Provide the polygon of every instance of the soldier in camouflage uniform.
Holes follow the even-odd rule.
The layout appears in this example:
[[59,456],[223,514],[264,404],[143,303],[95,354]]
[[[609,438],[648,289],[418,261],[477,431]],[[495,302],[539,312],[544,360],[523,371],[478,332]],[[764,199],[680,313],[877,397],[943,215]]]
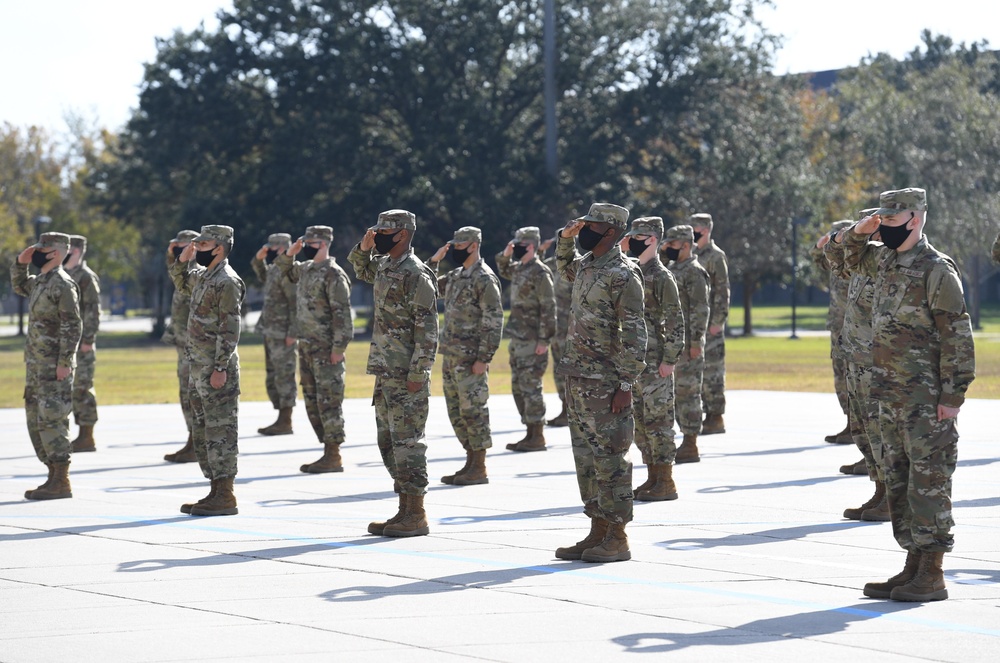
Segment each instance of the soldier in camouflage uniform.
[[437,349],[438,327],[436,274],[413,254],[411,243],[416,227],[415,215],[405,210],[393,209],[381,213],[376,224],[351,251],[349,259],[359,279],[374,285],[374,322],[367,373],[376,376],[373,403],[375,408],[379,451],[399,496],[399,511],[387,521],[369,523],[368,533],[394,537],[426,535],[429,531],[424,502],[428,481],[426,463],[425,427],[427,419],[430,375]]
[[[193,424],[193,417],[189,390],[190,386],[190,365],[187,358],[187,326],[190,309],[190,293],[174,288],[171,304],[171,322],[164,334],[163,341],[174,345],[177,350],[177,374],[179,385],[179,400],[188,433],[187,441],[179,451],[163,455],[165,461],[178,463],[195,462],[199,459],[194,451],[192,434]],[[168,246],[166,253],[166,263],[168,271],[184,250],[200,234],[193,230],[181,230]]]
[[227,259],[233,247],[233,228],[222,225],[206,225],[170,267],[170,275],[176,288],[190,295],[190,311],[188,320],[186,353],[190,368],[189,392],[193,418],[192,439],[202,474],[212,482],[209,494],[197,502],[182,505],[181,512],[199,516],[233,515],[239,512],[232,485],[237,472],[240,378],[237,348],[241,329],[241,309],[245,296],[245,285],[229,264]]
[[[25,499],[40,500],[71,498],[72,494],[68,473],[71,453],[68,416],[72,408],[73,375],[77,348],[82,334],[82,325],[79,306],[79,288],[61,266],[69,250],[70,236],[60,233],[44,233],[37,243],[23,250],[10,268],[12,286],[15,293],[28,299],[29,322],[24,354],[26,369],[24,396],[28,433],[37,456],[48,468],[48,479],[37,488],[25,492]],[[33,264],[41,270],[38,276],[28,274],[28,264]]]
[[[560,231],[557,252],[560,270],[574,285],[567,348],[559,369],[566,377],[571,439],[584,513],[591,518],[591,532],[576,545],[558,548],[555,557],[601,563],[631,559],[625,528],[632,519],[632,465],[627,454],[633,440],[632,388],[643,371],[647,337],[644,319],[642,275],[637,265],[622,254],[619,243],[627,227],[628,209],[608,203],[594,203],[586,216],[569,223]],[[577,254],[573,238],[578,236],[584,256]]]
[[725,330],[728,319],[730,303],[730,286],[726,254],[712,240],[713,220],[709,213],[697,213],[690,217],[696,245],[694,252],[699,262],[708,273],[710,286],[709,293],[710,312],[704,354],[704,366],[702,390],[702,399],[705,415],[701,435],[707,435],[725,433],[724,415],[725,411]]
[[1000,235],[999,233],[992,247],[991,254],[992,259],[995,264],[1000,264]]
[[[548,427],[563,427],[568,426],[565,378],[558,370],[558,366],[564,354],[569,324],[572,296],[572,283],[564,279],[558,269],[557,258],[554,254],[543,261],[552,273],[556,304],[556,315],[555,334],[551,340],[551,349],[553,364],[553,375],[562,406],[559,414],[545,423]],[[543,255],[559,238],[555,237],[547,240],[540,245],[540,251]]]
[[508,444],[506,449],[521,452],[541,451],[547,449],[544,436],[545,406],[543,395],[543,378],[548,362],[548,348],[555,333],[555,299],[552,273],[537,256],[540,239],[539,228],[531,226],[518,229],[514,238],[496,258],[499,276],[511,281],[510,304],[507,333],[510,338],[509,346],[513,396],[522,421],[527,427],[527,435],[517,442]]
[[636,257],[644,286],[644,317],[647,331],[646,364],[633,392],[636,443],[648,468],[648,480],[634,490],[635,501],[660,501],[677,499],[677,491],[672,476],[672,466],[676,453],[674,423],[674,389],[673,370],[684,347],[684,321],[676,281],[660,260],[657,250],[664,231],[662,217],[642,217],[634,220],[628,233],[621,243],[621,248]]
[[[324,453],[318,461],[300,466],[300,471],[313,474],[343,471],[340,448],[345,440],[343,409],[346,370],[345,353],[354,333],[350,302],[351,281],[344,270],[329,253],[333,238],[333,228],[326,226],[310,226],[285,255],[279,255],[275,263],[290,282],[297,285],[295,327],[290,333],[299,339],[300,380],[309,420],[319,440],[324,446]],[[295,263],[293,259],[301,251],[306,261]]]
[[296,303],[296,287],[274,263],[277,258],[285,253],[291,245],[291,236],[286,233],[276,233],[270,235],[266,244],[260,248],[251,262],[251,267],[264,288],[264,301],[256,330],[262,335],[265,349],[266,390],[273,407],[278,411],[277,420],[271,425],[258,429],[258,433],[268,436],[293,434],[292,415],[296,400],[297,390],[295,379],[296,349],[295,323]]
[[[839,444],[849,444],[854,442],[850,427],[847,380],[847,361],[838,348],[838,341],[844,321],[847,299],[847,292],[850,280],[832,269],[821,247],[814,246],[810,251],[810,255],[819,273],[827,278],[830,300],[826,325],[826,329],[830,331],[831,341],[830,355],[833,368],[835,393],[843,413],[848,416],[848,421],[843,431],[825,437],[825,442]],[[850,220],[834,222],[832,229],[835,232],[853,224]]]
[[[444,320],[439,349],[443,357],[443,383],[449,417],[456,435],[466,452],[466,464],[454,474],[442,477],[442,483],[454,485],[476,485],[489,483],[485,464],[486,450],[492,446],[490,419],[487,404],[489,396],[488,369],[501,341],[503,320],[500,285],[497,276],[482,259],[480,252],[482,234],[479,228],[469,226],[457,229],[452,240],[437,251],[427,264],[438,274],[438,289],[445,299]],[[448,256],[458,267],[440,276],[439,265]]]
[[[967,390],[975,376],[975,354],[970,318],[966,310],[960,275],[952,259],[931,247],[923,233],[927,206],[925,190],[912,188],[882,192],[878,212],[857,223],[845,238],[845,261],[850,267],[874,277],[872,397],[878,401],[886,487],[894,536],[908,555],[902,572],[886,581],[866,584],[865,596],[906,601],[927,601],[948,598],[942,570],[943,555],[953,549],[951,487],[957,460],[958,433],[955,422]],[[877,229],[882,244],[867,241]]]
[[661,256],[676,280],[685,322],[685,350],[680,354],[675,371],[675,398],[677,422],[684,437],[675,457],[676,464],[700,461],[697,439],[702,427],[702,385],[704,365],[704,350],[710,314],[709,291],[709,275],[693,253],[694,235],[692,227],[688,225],[678,225],[667,230],[661,247]]
[[77,284],[80,292],[80,311],[83,325],[81,341],[77,353],[72,395],[74,420],[79,427],[78,437],[71,442],[73,453],[97,451],[92,431],[98,419],[96,394],[94,390],[95,344],[100,322],[100,279],[84,262],[87,246],[86,236],[70,235],[70,250],[64,261],[64,269]]

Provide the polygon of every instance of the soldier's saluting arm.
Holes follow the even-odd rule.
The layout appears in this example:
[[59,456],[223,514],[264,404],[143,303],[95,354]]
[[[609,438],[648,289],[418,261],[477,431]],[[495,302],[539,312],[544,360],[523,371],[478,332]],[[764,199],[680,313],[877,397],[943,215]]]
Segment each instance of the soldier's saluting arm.
[[563,237],[561,229],[558,234],[558,240],[556,248],[556,257],[558,269],[561,276],[569,282],[575,282],[578,265],[578,261],[581,257],[576,250],[575,241],[573,237]]
[[361,248],[360,242],[352,248],[347,260],[352,264],[358,279],[367,283],[374,283],[378,268],[378,261],[373,259],[373,247],[366,250]]

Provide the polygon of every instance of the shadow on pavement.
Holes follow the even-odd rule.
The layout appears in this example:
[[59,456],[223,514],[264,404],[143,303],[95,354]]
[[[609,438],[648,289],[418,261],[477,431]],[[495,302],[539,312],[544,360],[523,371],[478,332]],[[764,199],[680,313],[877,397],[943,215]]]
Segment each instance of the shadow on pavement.
[[656,544],[667,548],[681,550],[714,548],[721,547],[737,547],[779,542],[804,538],[810,535],[832,532],[862,527],[876,526],[881,523],[858,521],[843,521],[839,522],[783,528],[748,533],[732,534],[719,538],[691,538],[668,540]]
[[809,486],[848,479],[853,479],[854,475],[845,475],[839,474],[834,475],[801,479],[791,481],[741,485],[733,486],[715,486],[699,489],[697,493],[707,493],[709,494],[733,492],[747,490],[766,490],[776,488]]
[[8,535],[0,535],[0,544],[7,542],[41,539],[69,535],[83,535],[96,532],[104,532],[118,530],[124,530],[142,527],[170,524],[182,521],[189,521],[192,517],[183,515],[176,517],[146,520],[140,520],[107,524],[92,525],[46,530],[39,530]]
[[581,515],[583,510],[581,505],[567,507],[558,507],[519,512],[508,512],[479,516],[460,516],[448,517],[437,519],[440,525],[459,525],[475,523],[512,521],[548,517],[553,517],[573,515]]

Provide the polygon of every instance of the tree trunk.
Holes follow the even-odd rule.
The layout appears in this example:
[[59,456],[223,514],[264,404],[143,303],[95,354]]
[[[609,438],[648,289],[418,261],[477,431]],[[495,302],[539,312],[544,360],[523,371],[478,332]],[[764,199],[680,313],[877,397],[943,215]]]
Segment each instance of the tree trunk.
[[756,279],[750,275],[743,276],[743,303],[744,313],[743,336],[753,336],[752,313],[752,297],[756,288]]

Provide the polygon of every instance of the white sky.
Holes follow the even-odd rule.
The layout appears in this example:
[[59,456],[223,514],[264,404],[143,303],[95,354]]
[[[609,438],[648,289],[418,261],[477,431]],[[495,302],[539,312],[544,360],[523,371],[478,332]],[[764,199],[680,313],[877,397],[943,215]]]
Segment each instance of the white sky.
[[[70,110],[115,130],[124,124],[137,102],[137,90],[143,74],[143,64],[155,58],[155,38],[169,36],[176,28],[189,31],[203,21],[210,28],[216,24],[213,17],[220,6],[231,7],[231,0],[0,0],[0,123],[6,121],[18,126],[42,125],[57,133],[65,129],[64,116]],[[774,0],[776,8],[761,11],[769,30],[785,36],[785,44],[778,54],[775,72],[782,73],[825,70],[854,65],[870,53],[885,51],[900,58],[920,44],[920,32],[926,28],[965,43],[988,38],[992,47],[1000,49],[1000,3],[995,0]]]

